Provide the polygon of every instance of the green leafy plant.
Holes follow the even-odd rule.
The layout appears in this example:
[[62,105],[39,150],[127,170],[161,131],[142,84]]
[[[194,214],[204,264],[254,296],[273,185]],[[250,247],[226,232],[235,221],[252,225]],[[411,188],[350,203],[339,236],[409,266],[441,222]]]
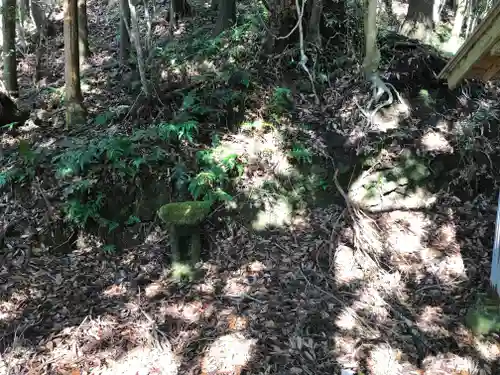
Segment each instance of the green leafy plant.
[[116,246],[113,244],[107,244],[103,246],[102,246],[101,250],[105,253],[109,255],[111,255],[115,253],[116,251]]
[[272,113],[281,114],[289,110],[293,107],[293,97],[290,89],[281,87],[276,87],[271,98],[271,101],[269,106]]
[[80,199],[74,198],[67,200],[63,208],[66,215],[66,219],[77,226],[82,228],[92,219],[96,222],[100,222],[101,217],[99,213],[104,201],[102,194],[98,194],[95,200],[90,200],[86,202],[82,202]]
[[198,122],[194,120],[190,120],[179,124],[163,123],[159,125],[159,134],[160,138],[166,141],[170,140],[174,138],[180,141],[186,140],[192,143],[194,142],[194,135],[198,133]]
[[290,158],[295,160],[303,164],[312,164],[312,153],[309,148],[299,144],[297,144],[293,146],[293,148],[287,153]]
[[141,222],[140,218],[134,215],[130,215],[127,220],[125,224],[128,225],[133,225],[137,224]]

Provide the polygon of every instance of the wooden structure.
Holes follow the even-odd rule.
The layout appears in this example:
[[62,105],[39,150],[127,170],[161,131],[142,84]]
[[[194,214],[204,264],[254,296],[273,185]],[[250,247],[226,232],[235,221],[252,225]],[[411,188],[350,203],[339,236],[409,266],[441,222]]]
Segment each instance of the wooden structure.
[[479,79],[485,81],[500,78],[500,2],[496,2],[486,17],[478,26],[475,31],[464,43],[455,55],[443,69],[438,78],[447,79],[448,85],[450,89],[454,89],[464,79]]

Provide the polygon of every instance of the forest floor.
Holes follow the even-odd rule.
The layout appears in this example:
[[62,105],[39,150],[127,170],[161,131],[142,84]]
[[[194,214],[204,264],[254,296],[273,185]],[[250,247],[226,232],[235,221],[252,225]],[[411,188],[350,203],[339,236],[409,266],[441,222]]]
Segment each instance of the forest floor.
[[[62,25],[56,22],[56,35],[47,41],[40,83],[33,83],[34,47],[20,58],[21,106],[32,107],[32,119],[14,135],[3,133],[6,156],[1,160],[0,305],[0,374],[141,374],[292,374],[455,375],[499,373],[500,350],[496,336],[476,337],[464,326],[465,313],[488,284],[500,153],[498,130],[500,102],[497,86],[468,83],[453,92],[435,78],[447,61],[434,49],[383,30],[380,34],[383,78],[395,86],[405,103],[383,109],[370,124],[359,108],[366,105],[370,89],[360,73],[362,12],[350,8],[345,40],[324,45],[321,54],[308,51],[316,59],[318,106],[308,80],[297,64],[298,51],[292,48],[267,58],[258,55],[264,30],[255,8],[241,3],[237,27],[216,38],[211,37],[214,15],[200,3],[196,18],[181,21],[173,41],[166,42],[166,24],[159,15],[151,38],[157,47],[150,63],[156,89],[153,99],[144,100],[136,72],[117,63],[116,6],[97,0],[88,1],[92,57],[82,71],[82,85],[89,121],[84,127],[64,130]],[[203,279],[181,284],[170,278],[168,234],[155,216],[160,205],[170,201],[211,196],[219,201],[204,226]]]

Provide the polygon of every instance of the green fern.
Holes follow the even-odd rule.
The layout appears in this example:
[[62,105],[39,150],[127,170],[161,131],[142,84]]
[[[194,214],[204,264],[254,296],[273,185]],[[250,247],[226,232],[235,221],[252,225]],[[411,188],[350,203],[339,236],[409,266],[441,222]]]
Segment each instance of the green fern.
[[63,208],[66,214],[66,219],[79,227],[83,228],[91,218],[92,220],[99,221],[100,217],[99,212],[102,207],[103,203],[103,194],[98,194],[95,200],[87,202],[83,202],[78,199],[74,198],[68,200]]
[[307,148],[301,145],[296,145],[288,152],[288,156],[293,159],[298,161],[299,163],[308,164],[312,164],[312,152]]
[[170,141],[174,138],[180,141],[186,140],[193,144],[194,140],[194,135],[198,133],[198,122],[194,120],[190,120],[185,122],[177,124],[163,123],[159,125],[159,135],[162,140],[166,141]]

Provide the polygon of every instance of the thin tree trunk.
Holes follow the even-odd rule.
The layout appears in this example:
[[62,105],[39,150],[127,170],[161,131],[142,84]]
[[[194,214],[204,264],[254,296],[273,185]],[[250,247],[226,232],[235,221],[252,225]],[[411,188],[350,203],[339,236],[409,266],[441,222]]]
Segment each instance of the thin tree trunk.
[[445,0],[434,0],[433,9],[433,20],[435,28],[440,22],[441,18],[441,13],[445,3]]
[[316,48],[321,48],[321,33],[320,29],[322,13],[323,9],[323,4],[322,0],[311,0],[312,4],[309,21],[307,33],[307,42],[314,44]]
[[130,54],[130,50],[131,46],[129,33],[128,28],[130,24],[130,10],[128,0],[120,0],[120,58],[123,64],[127,64]]
[[368,77],[374,74],[378,71],[380,59],[380,53],[376,43],[377,39],[377,26],[376,22],[377,8],[377,0],[365,0],[365,13],[364,24],[365,46],[365,55],[363,63],[364,73]]
[[192,9],[190,5],[187,0],[171,0],[172,2],[173,7],[174,11],[174,14],[180,18],[182,18],[187,17],[192,15]]
[[21,47],[25,49],[27,45],[26,38],[25,25],[29,8],[26,5],[26,0],[22,0],[18,2],[17,11],[17,33]]
[[85,110],[83,106],[83,100],[80,83],[79,54],[78,9],[77,0],[65,0],[64,5],[64,38],[65,60],[65,84],[66,122],[66,127],[84,124],[85,119]]
[[212,0],[211,3],[211,10],[215,11],[219,8],[218,7],[219,0]]
[[78,25],[79,41],[79,45],[80,63],[82,63],[88,59],[91,54],[89,46],[88,37],[88,25],[87,8],[87,4],[86,0],[78,0]]
[[458,0],[457,3],[457,7],[455,15],[455,19],[453,25],[453,27],[451,33],[451,39],[457,43],[460,37],[463,25],[465,19],[465,15],[467,7],[467,0]]
[[140,34],[137,16],[136,8],[132,1],[128,0],[128,4],[130,9],[131,21],[131,26],[129,30],[128,30],[134,44],[136,52],[139,72],[142,88],[147,97],[150,95],[149,85],[147,80],[145,62],[142,48],[140,40]]
[[45,14],[43,9],[37,1],[33,0],[29,1],[29,0],[27,2],[29,9],[31,17],[36,27],[37,32],[40,39],[45,38],[47,34],[48,24],[47,18]]
[[3,42],[4,63],[3,76],[5,83],[6,89],[9,95],[16,97],[18,96],[17,69],[16,52],[15,38],[16,36],[16,0],[3,0],[3,5],[2,10],[3,16],[2,20]]
[[235,23],[236,19],[236,0],[219,0],[219,4],[218,17],[215,27],[214,31],[214,35],[219,35],[223,31],[228,29]]
[[400,32],[410,38],[418,39],[424,42],[429,42],[431,38],[434,27],[433,26],[433,18],[434,0],[409,0],[409,3],[407,15],[401,27]]
[[173,32],[175,23],[175,15],[173,1],[171,0],[170,3],[169,15],[168,34],[169,39],[173,39]]

